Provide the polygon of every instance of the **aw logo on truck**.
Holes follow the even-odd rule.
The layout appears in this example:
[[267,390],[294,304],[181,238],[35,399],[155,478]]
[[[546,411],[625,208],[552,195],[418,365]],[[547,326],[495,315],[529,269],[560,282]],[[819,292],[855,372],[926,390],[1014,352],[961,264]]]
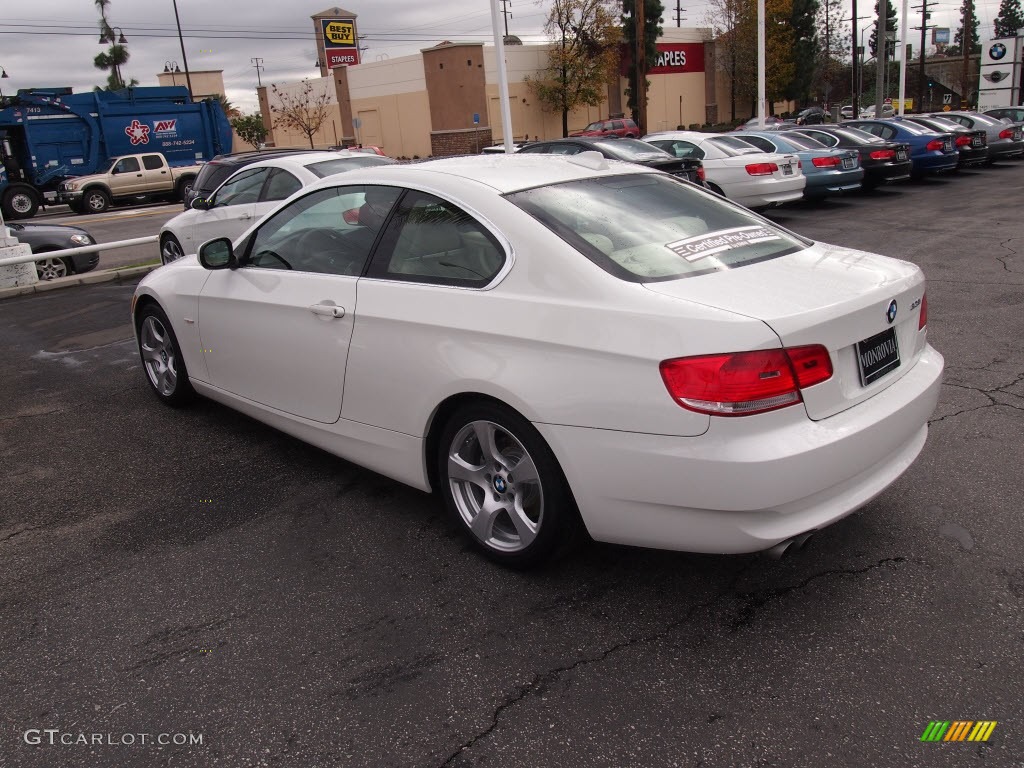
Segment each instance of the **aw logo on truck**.
[[132,123],[125,128],[125,133],[129,138],[132,145],[148,144],[149,140],[150,126],[140,123],[137,119],[133,119]]
[[162,135],[176,134],[176,119],[171,119],[169,120],[159,120],[154,122],[153,126],[155,134],[159,136]]

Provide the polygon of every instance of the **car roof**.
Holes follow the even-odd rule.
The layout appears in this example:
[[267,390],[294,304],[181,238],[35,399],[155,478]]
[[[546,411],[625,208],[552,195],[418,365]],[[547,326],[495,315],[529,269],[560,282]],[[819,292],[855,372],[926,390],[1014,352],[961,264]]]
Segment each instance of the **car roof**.
[[259,151],[254,151],[217,155],[208,162],[228,165],[233,164],[245,164],[278,157],[285,157],[306,154],[330,152],[332,150],[319,150],[304,148],[279,148]]
[[729,134],[707,133],[692,131],[662,131],[648,134],[640,139],[644,141],[649,141],[653,139],[679,139],[688,141],[698,143],[717,136],[724,136]]
[[287,168],[304,167],[314,163],[340,158],[367,157],[366,153],[355,153],[344,150],[328,151],[297,153],[259,160],[245,165],[247,170],[253,167],[272,167]]
[[398,185],[415,184],[426,186],[445,186],[453,180],[468,181],[491,188],[499,195],[545,185],[589,178],[641,173],[655,173],[659,171],[635,164],[598,157],[597,168],[587,165],[594,156],[587,153],[570,156],[517,154],[470,155],[428,160],[417,163],[377,166],[349,171],[341,178],[326,179],[311,187],[316,188],[339,184],[386,183]]

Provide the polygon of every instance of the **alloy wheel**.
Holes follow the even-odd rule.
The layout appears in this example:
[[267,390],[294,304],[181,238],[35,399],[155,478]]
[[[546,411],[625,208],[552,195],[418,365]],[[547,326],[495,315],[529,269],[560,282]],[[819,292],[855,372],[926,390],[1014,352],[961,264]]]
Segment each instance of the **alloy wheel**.
[[56,258],[41,260],[36,262],[36,266],[37,274],[40,280],[48,281],[57,278],[65,277],[68,273],[68,269],[66,264],[62,259]]
[[169,237],[164,240],[161,251],[164,264],[183,258],[184,254],[178,241],[174,237]]
[[474,536],[487,547],[503,552],[512,553],[524,550],[535,540],[543,522],[544,498],[541,480],[536,464],[521,442],[505,428],[493,422],[480,420],[468,423],[456,433],[449,448],[447,462],[448,485],[458,512]]
[[140,344],[145,369],[152,385],[161,395],[168,397],[174,394],[177,383],[177,358],[173,340],[161,320],[150,314],[143,321],[140,334]]

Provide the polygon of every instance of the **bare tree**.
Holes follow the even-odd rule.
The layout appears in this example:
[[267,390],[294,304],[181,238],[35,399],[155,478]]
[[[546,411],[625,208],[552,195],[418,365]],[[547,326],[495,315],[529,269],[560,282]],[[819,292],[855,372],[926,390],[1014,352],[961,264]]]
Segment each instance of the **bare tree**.
[[548,64],[537,79],[526,78],[526,82],[547,110],[561,112],[563,137],[568,135],[568,113],[582,105],[598,106],[605,98],[607,85],[615,75],[618,65],[618,46],[621,39],[621,30],[607,0],[554,0],[545,27],[547,34],[554,39],[548,57]]
[[729,73],[730,87],[730,121],[736,121],[736,105],[738,97],[756,98],[755,86],[757,81],[756,18],[756,9],[749,0],[710,0],[707,17],[707,22],[716,36],[715,45],[721,67]]
[[310,148],[314,148],[313,137],[320,129],[331,113],[330,97],[327,87],[315,88],[310,79],[302,80],[301,87],[296,91],[280,91],[273,83],[271,87],[278,104],[271,104],[271,111],[274,115],[274,126],[296,131],[306,136],[310,144]]

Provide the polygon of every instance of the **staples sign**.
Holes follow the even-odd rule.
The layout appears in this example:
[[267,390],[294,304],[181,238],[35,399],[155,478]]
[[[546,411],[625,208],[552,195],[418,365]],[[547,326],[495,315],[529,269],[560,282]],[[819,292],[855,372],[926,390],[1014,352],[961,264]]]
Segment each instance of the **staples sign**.
[[648,74],[700,73],[705,71],[704,62],[704,43],[658,43],[657,48],[657,57],[656,64],[648,70]]

